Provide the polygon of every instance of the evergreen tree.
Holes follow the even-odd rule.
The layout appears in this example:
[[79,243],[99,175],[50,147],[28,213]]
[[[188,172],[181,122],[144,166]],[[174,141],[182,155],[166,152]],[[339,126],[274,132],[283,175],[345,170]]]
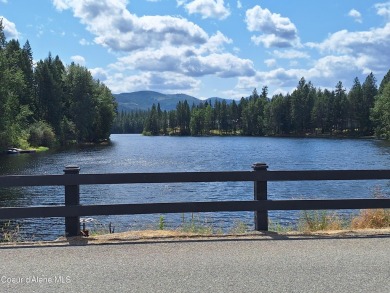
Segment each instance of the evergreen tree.
[[191,115],[190,108],[188,104],[187,99],[183,102],[180,101],[177,105],[176,109],[177,121],[179,129],[180,129],[179,134],[182,135],[188,135],[190,132],[189,126],[190,124]]
[[330,92],[326,90],[323,93],[320,89],[317,93],[317,96],[315,100],[312,112],[312,122],[315,128],[316,133],[320,130],[322,134],[329,131],[329,126],[327,122],[328,115],[329,94],[326,93]]
[[213,114],[212,107],[209,105],[207,105],[204,111],[204,129],[203,133],[206,135],[209,135],[212,127],[212,118]]
[[37,63],[34,76],[35,78],[37,98],[36,113],[36,120],[41,120],[46,121],[53,127],[55,132],[58,134],[62,131],[60,126],[63,115],[63,110],[66,110],[70,108],[70,103],[65,103],[65,92],[64,94],[65,86],[63,78],[66,69],[57,55],[54,60],[49,52],[49,56],[44,60]]
[[[26,84],[25,91],[22,96],[20,102],[24,105],[28,105],[30,109],[33,113],[36,112],[36,102],[34,88],[34,78],[33,59],[33,55],[31,47],[28,40],[27,40],[23,47],[21,54],[20,67],[23,73],[24,80]],[[30,120],[31,123],[34,120]]]
[[0,51],[4,49],[7,43],[4,31],[3,18],[0,18]]
[[332,107],[333,112],[332,116],[333,126],[333,130],[337,133],[341,133],[345,129],[346,129],[348,118],[347,120],[348,112],[348,101],[346,91],[341,81],[339,81],[336,86],[334,99],[332,99],[333,104]]
[[153,105],[150,112],[148,117],[145,123],[144,132],[144,133],[153,135],[157,135],[159,134],[158,115],[157,109],[155,104],[153,104]]
[[25,88],[25,85],[22,72],[18,65],[20,56],[20,47],[18,41],[13,41],[10,43],[6,41],[2,19],[0,19],[0,151],[12,146],[17,146],[27,143],[27,134],[25,130],[27,126],[27,120],[31,113],[28,107],[20,104],[20,99]]
[[190,127],[191,135],[199,135],[203,134],[204,124],[204,112],[202,108],[201,108],[196,107],[192,109],[191,114],[190,123]]
[[390,82],[384,85],[381,93],[377,97],[375,101],[374,106],[372,110],[371,115],[373,121],[376,126],[375,131],[376,136],[385,138],[390,140]]
[[362,132],[362,128],[363,114],[364,116],[363,109],[363,96],[362,87],[358,78],[357,77],[354,79],[354,83],[349,93],[348,92],[349,112],[349,122],[351,131],[355,131]]
[[298,84],[297,88],[294,91],[291,96],[291,116],[295,131],[299,134],[301,134],[312,129],[311,124],[311,114],[314,103],[315,90],[310,82],[306,84],[306,80],[302,77]]
[[389,70],[382,80],[380,85],[379,87],[378,94],[382,94],[385,86],[390,82],[390,70]]
[[376,84],[376,80],[372,72],[367,76],[362,86],[363,104],[361,125],[363,125],[363,135],[372,135],[373,133],[373,126],[372,122],[370,118],[370,112],[373,107],[374,107],[375,97],[376,97],[378,93],[378,89]]

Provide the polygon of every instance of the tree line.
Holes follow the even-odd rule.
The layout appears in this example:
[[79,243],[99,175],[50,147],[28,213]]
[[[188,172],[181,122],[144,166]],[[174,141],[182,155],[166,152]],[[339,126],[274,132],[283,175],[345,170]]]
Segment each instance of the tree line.
[[4,28],[0,18],[0,151],[10,147],[51,146],[55,144],[64,145],[70,143],[97,142],[108,139],[116,112],[116,102],[108,87],[93,78],[90,72],[84,67],[73,63],[66,67],[58,56],[54,57],[49,53],[47,58],[34,64],[32,50],[28,41],[21,47],[18,40],[7,41],[4,32]]
[[352,88],[347,92],[342,83],[338,82],[333,90],[315,88],[311,82],[307,82],[304,77],[300,79],[296,88],[291,94],[278,94],[269,99],[267,86],[263,87],[259,94],[255,88],[249,98],[242,98],[238,101],[215,100],[214,102],[204,102],[197,105],[190,105],[185,101],[178,102],[175,110],[167,111],[162,111],[159,104],[153,106],[149,111],[125,112],[118,116],[114,124],[115,133],[125,133],[131,129],[130,133],[143,133],[149,135],[242,135],[250,136],[323,135],[356,136],[356,137],[377,135],[381,137],[390,138],[390,70],[377,88],[375,76],[371,72],[362,83],[355,77]]

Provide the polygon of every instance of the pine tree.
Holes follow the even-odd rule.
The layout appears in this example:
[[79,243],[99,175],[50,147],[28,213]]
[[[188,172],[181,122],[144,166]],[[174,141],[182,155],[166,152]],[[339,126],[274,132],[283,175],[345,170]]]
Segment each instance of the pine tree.
[[363,126],[363,135],[372,135],[373,133],[373,127],[372,123],[370,119],[370,112],[373,107],[374,107],[375,97],[376,97],[378,93],[378,89],[376,84],[376,80],[372,72],[367,76],[362,86],[363,103],[362,108],[363,113],[362,114],[362,119],[361,123]]
[[383,88],[381,92],[377,97],[372,110],[371,115],[373,121],[376,126],[375,131],[376,136],[388,139],[390,139],[390,83],[386,83]]

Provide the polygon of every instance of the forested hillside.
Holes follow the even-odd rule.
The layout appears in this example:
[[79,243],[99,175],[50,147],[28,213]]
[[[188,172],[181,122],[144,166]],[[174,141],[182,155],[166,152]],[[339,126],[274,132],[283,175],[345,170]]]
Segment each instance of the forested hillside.
[[10,147],[50,146],[57,144],[92,142],[98,142],[109,138],[112,125],[116,112],[116,103],[110,91],[105,85],[94,79],[89,71],[84,67],[73,63],[66,67],[58,56],[53,57],[49,52],[46,59],[33,64],[33,53],[28,41],[21,47],[18,40],[6,40],[1,19],[0,20],[0,151]]
[[250,97],[228,103],[223,100],[202,103],[198,105],[189,105],[187,101],[177,103],[176,110],[168,111],[162,111],[159,106],[154,104],[149,111],[141,111],[119,114],[115,122],[114,131],[118,133],[140,133],[141,129],[146,134],[153,135],[166,134],[189,135],[204,135],[227,134],[256,136],[269,135],[273,136],[288,135],[326,135],[353,136],[357,137],[374,135],[385,138],[390,138],[390,70],[380,83],[378,90],[376,79],[372,73],[367,76],[362,84],[356,77],[351,89],[347,92],[342,83],[338,82],[333,90],[315,88],[313,84],[302,77],[293,93],[284,95],[280,94],[269,98],[267,86],[263,87],[260,95],[255,88]]

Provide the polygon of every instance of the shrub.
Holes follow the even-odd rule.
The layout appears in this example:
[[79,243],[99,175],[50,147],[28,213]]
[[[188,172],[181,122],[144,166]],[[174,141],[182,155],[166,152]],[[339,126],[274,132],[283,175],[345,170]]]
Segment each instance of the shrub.
[[365,210],[361,210],[358,216],[354,217],[352,220],[351,224],[351,228],[357,229],[378,228],[385,228],[390,227],[390,210],[384,209],[367,209]]
[[342,229],[342,222],[338,216],[334,214],[330,214],[326,211],[303,211],[303,212],[299,220],[299,224],[300,230],[305,231],[310,231],[331,230],[338,230]]
[[43,121],[38,121],[30,126],[29,131],[29,136],[28,141],[30,145],[35,146],[43,146],[50,147],[56,144],[56,136],[53,129],[50,125]]

